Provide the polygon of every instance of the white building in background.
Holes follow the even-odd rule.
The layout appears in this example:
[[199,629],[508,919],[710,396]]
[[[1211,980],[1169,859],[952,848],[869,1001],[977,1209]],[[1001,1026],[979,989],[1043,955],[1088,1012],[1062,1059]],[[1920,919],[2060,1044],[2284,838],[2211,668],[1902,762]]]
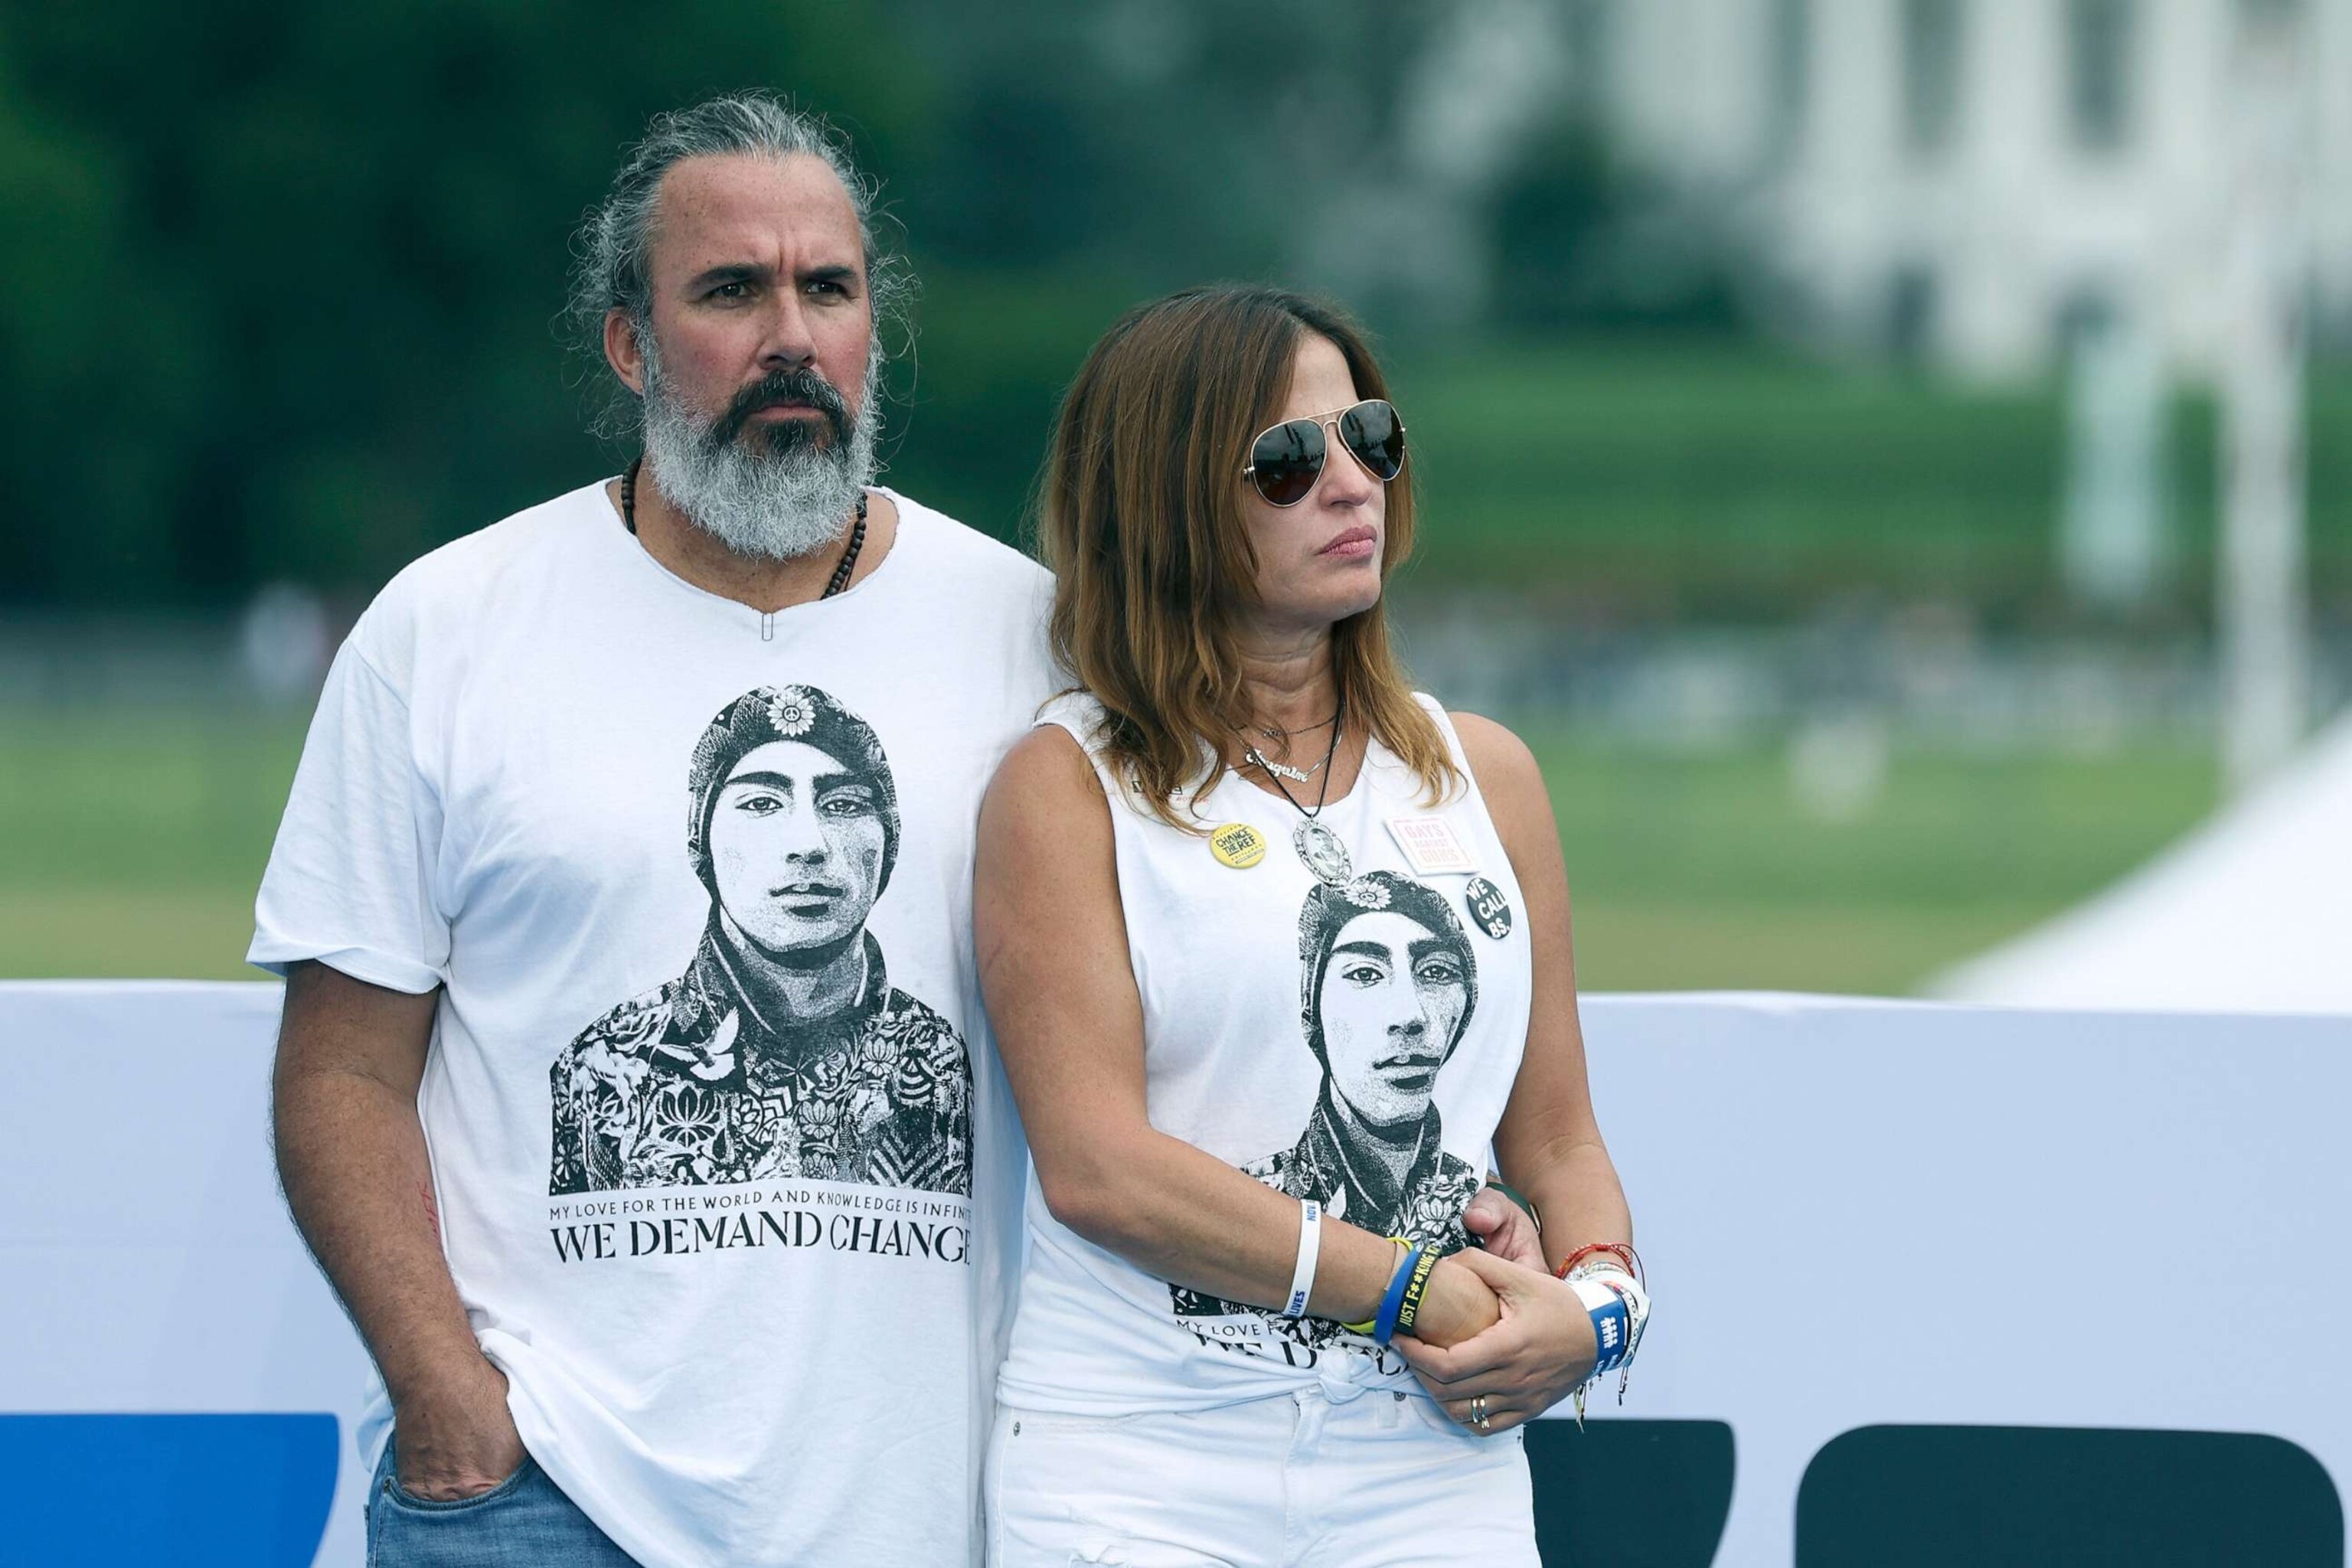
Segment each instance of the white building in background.
[[1582,55],[1580,90],[1596,96],[1622,149],[1686,193],[1724,205],[1780,278],[1810,332],[1918,353],[1961,373],[2000,378],[2049,368],[2080,324],[2125,322],[2175,374],[2203,379],[2220,366],[2230,248],[2247,191],[2267,158],[2275,182],[2282,125],[2298,223],[2285,236],[2323,324],[2352,324],[2352,0],[1567,0],[1571,51]]

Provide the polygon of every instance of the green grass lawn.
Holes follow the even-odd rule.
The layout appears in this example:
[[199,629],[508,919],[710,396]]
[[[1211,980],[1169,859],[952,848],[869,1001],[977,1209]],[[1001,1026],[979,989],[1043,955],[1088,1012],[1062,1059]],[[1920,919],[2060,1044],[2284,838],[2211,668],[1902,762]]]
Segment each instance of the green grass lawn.
[[[2214,797],[2214,770],[2205,758],[2179,753],[1984,760],[1898,751],[1878,806],[1841,826],[1811,821],[1792,805],[1777,750],[1685,757],[1538,737],[1560,819],[1575,902],[1580,980],[1589,990],[1757,986],[1899,994],[1936,970],[2072,903],[2126,869],[2201,816]],[[0,711],[0,820],[9,825],[0,865],[0,977],[241,976],[253,895],[299,750],[300,721],[166,711],[79,716]]]
[[1765,987],[1861,994],[1907,994],[1938,969],[2029,927],[2103,887],[2199,819],[2215,799],[2216,771],[2210,758],[2185,752],[2135,752],[2108,757],[1976,757],[1897,750],[1877,805],[1848,823],[1818,822],[1795,805],[1779,751],[1686,756],[1538,741],[1551,786],[1570,878],[1580,983],[1591,990]]
[[241,963],[251,924],[253,890],[267,858],[300,747],[302,719],[154,710],[80,715],[0,710],[0,820],[8,826],[0,856],[0,977],[57,976],[257,977]]
[[[2065,479],[2066,406],[2057,383],[1984,389],[1921,375],[1829,365],[1743,349],[1636,342],[1475,345],[1456,353],[1400,359],[1395,393],[1411,430],[1423,506],[1419,572],[1427,582],[1503,584],[1584,600],[1717,617],[1781,618],[1840,595],[1958,600],[1997,616],[2043,617],[2062,610],[2053,543]],[[2173,563],[2160,608],[2173,618],[2201,619],[2211,595],[2215,421],[2210,397],[2187,392],[2175,399],[2167,485]],[[2323,602],[2352,593],[2352,376],[2331,363],[2311,378],[2308,435],[2311,578]]]

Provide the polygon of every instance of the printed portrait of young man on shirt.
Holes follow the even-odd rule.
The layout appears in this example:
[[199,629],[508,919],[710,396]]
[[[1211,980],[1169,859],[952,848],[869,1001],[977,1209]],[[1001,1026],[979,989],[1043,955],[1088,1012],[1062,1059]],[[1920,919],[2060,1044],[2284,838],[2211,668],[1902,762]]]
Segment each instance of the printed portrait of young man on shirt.
[[968,1194],[970,1182],[971,1070],[964,1041],[938,1012],[889,985],[883,952],[866,923],[889,879],[900,836],[897,790],[880,740],[865,721],[821,689],[796,687],[754,689],[728,706],[701,736],[689,770],[688,858],[712,900],[707,928],[682,975],[614,1007],[575,1038],[551,1067],[555,1125],[550,1194],[793,1178]]
[[[1292,1196],[1317,1199],[1334,1218],[1450,1253],[1469,1244],[1462,1213],[1482,1184],[1476,1169],[1443,1148],[1443,1125],[1433,1098],[1437,1076],[1462,1038],[1477,1001],[1477,968],[1462,925],[1437,892],[1396,872],[1379,869],[1339,885],[1318,883],[1307,895],[1298,921],[1305,1043],[1322,1068],[1321,1084],[1305,1129],[1293,1146],[1242,1166],[1247,1174]],[[1312,1345],[1338,1340],[1344,1331],[1324,1319],[1286,1318],[1171,1286],[1179,1318],[1255,1316],[1285,1338]]]

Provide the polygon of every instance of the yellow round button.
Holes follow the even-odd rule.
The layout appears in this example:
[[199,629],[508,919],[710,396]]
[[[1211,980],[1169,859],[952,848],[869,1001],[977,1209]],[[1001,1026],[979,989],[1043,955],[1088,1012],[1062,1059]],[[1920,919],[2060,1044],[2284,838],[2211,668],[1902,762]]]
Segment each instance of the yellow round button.
[[1212,852],[1220,863],[1234,868],[1248,868],[1259,864],[1266,851],[1266,840],[1256,829],[1244,823],[1234,822],[1217,826],[1210,834]]

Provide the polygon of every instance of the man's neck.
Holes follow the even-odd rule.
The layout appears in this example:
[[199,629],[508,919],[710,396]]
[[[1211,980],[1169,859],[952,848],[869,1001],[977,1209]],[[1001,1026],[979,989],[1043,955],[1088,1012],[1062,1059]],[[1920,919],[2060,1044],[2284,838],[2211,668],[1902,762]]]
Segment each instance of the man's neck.
[[[641,468],[634,490],[635,534],[643,548],[665,569],[694,586],[767,614],[815,600],[823,595],[846,548],[854,519],[846,515],[830,545],[809,555],[781,560],[741,555],[679,512]],[[871,490],[866,537],[850,583],[860,582],[877,567],[894,544],[898,517],[888,495]],[[613,480],[604,489],[617,517],[621,510],[620,482]]]
[[786,1034],[793,1025],[836,1015],[856,1003],[868,979],[863,933],[846,942],[826,962],[807,969],[788,968],[764,957],[730,916],[720,912],[729,970],[746,998],[772,1033]]
[[1367,1163],[1377,1164],[1387,1176],[1391,1193],[1400,1193],[1420,1154],[1426,1120],[1394,1129],[1378,1127],[1355,1114],[1353,1108],[1327,1084],[1324,1098],[1325,1111],[1332,1125],[1344,1158],[1360,1166]]

